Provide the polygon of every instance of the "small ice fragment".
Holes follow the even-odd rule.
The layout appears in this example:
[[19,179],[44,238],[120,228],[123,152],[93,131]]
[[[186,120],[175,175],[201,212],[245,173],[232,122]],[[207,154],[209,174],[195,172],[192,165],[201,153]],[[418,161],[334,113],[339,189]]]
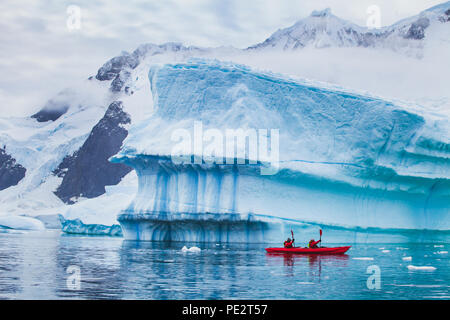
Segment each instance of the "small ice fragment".
[[355,257],[351,259],[358,260],[375,260],[371,257]]
[[383,253],[389,253],[391,251],[389,250],[382,250]]
[[406,267],[410,270],[414,271],[418,270],[423,271],[432,271],[436,270],[436,268],[431,266],[417,266],[409,265]]
[[444,245],[434,245],[435,248],[439,248],[444,247]]
[[408,256],[410,257],[403,257],[402,260],[405,261],[412,261],[412,257]]
[[386,248],[383,247],[378,249],[383,250]]
[[400,287],[409,287],[426,288],[437,288],[444,287],[441,285],[424,285],[408,284],[401,284],[399,285],[393,284],[393,286]]
[[187,248],[186,246],[182,246],[184,247],[180,250],[183,252],[199,252],[202,250],[199,248],[194,246],[190,248]]
[[406,248],[398,247],[395,249],[400,250],[409,250],[409,248]]
[[447,251],[440,251],[436,252],[436,254],[446,254],[449,252]]

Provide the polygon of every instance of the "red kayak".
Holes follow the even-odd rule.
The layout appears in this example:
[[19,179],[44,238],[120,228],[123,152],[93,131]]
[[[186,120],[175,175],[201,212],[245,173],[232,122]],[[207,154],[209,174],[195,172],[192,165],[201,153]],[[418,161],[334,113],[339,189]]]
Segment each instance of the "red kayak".
[[343,254],[349,250],[351,246],[345,246],[343,247],[332,247],[306,248],[297,247],[289,248],[266,248],[265,250],[269,253],[273,253],[296,254]]

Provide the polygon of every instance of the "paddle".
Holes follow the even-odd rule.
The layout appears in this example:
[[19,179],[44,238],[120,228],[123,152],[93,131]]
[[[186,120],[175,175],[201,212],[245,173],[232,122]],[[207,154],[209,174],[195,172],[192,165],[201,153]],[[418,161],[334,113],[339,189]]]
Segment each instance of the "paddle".
[[322,238],[322,229],[320,229],[320,247],[322,247],[321,236]]
[[291,230],[292,239],[293,245],[292,245],[294,248],[294,241],[295,243],[294,235],[292,229]]

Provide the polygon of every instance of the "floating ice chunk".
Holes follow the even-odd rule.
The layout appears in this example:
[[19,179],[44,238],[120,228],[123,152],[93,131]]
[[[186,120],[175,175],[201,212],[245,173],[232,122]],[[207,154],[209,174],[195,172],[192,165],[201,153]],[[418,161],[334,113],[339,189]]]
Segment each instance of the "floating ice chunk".
[[439,288],[444,286],[442,285],[421,285],[409,284],[405,284],[399,285],[393,284],[393,286],[400,287],[409,287],[426,288]]
[[436,268],[432,266],[418,266],[408,265],[407,268],[412,271],[432,271],[436,270]]
[[194,246],[190,248],[187,248],[186,246],[182,246],[184,247],[180,250],[183,252],[199,252],[202,250],[199,248]]
[[397,247],[396,250],[409,250],[409,248]]
[[448,254],[448,251],[439,251],[437,252],[435,253],[437,254]]
[[440,248],[444,247],[444,245],[434,245],[435,248]]
[[374,260],[374,258],[370,257],[355,257],[351,259],[355,260]]
[[382,250],[383,253],[389,253],[391,251],[389,250]]
[[403,257],[402,260],[405,261],[412,261],[412,257],[408,256],[410,257]]
[[39,220],[30,217],[16,216],[11,215],[9,216],[0,216],[0,226],[1,226],[12,229],[27,230],[44,230],[45,228],[44,223]]

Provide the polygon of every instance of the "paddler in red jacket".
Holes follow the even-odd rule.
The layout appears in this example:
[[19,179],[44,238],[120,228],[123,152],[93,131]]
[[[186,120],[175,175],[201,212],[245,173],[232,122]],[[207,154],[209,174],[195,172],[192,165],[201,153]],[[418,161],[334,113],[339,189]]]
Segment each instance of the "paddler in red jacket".
[[284,243],[284,248],[292,248],[293,246],[293,244],[295,240],[293,237],[292,241],[289,237]]
[[322,241],[320,240],[316,241],[313,239],[309,241],[308,247],[311,248],[318,248],[318,244]]

